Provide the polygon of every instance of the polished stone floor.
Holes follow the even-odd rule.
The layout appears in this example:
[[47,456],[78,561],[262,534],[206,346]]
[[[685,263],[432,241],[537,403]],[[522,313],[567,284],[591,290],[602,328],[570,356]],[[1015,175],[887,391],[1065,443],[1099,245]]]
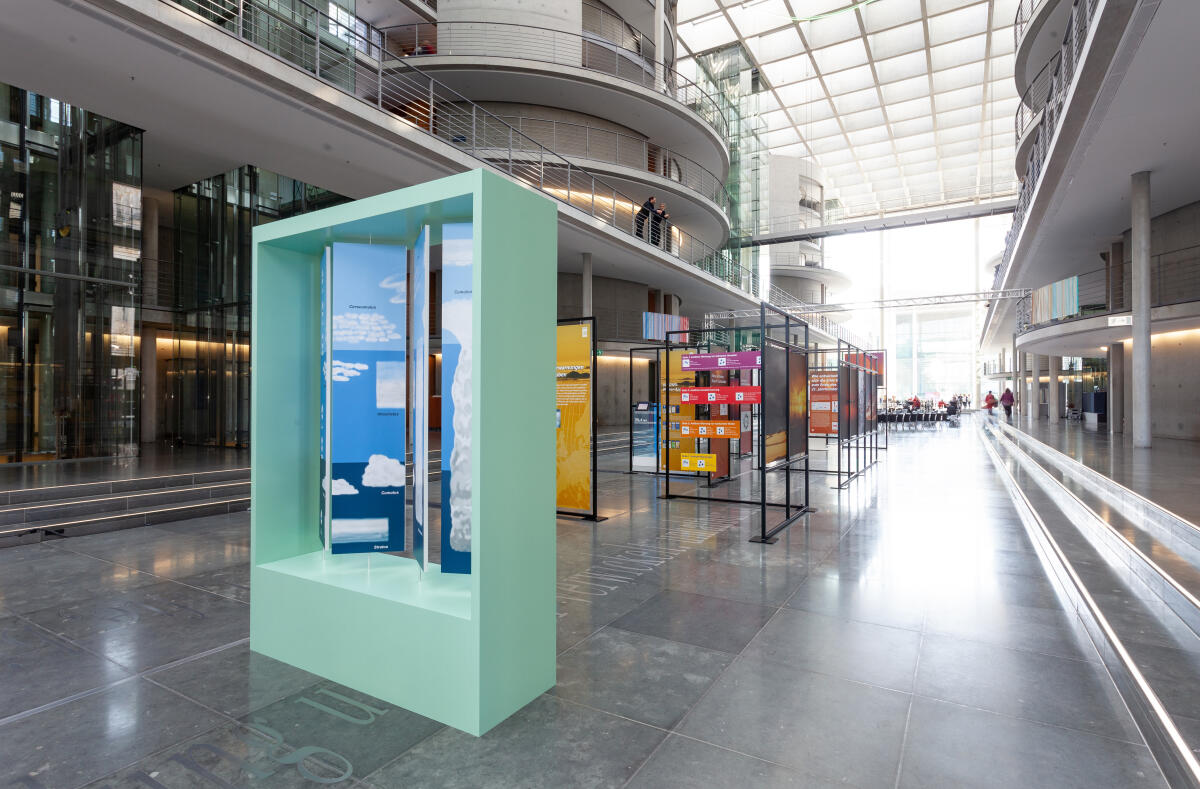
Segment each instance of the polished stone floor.
[[1135,449],[1132,444],[1132,433],[1111,436],[1106,430],[1089,430],[1080,422],[1065,420],[1053,426],[1043,419],[1033,424],[1013,419],[1015,426],[1078,461],[1193,523],[1200,523],[1200,490],[1194,483],[1200,463],[1200,442],[1156,437],[1152,439],[1153,446],[1149,449]]
[[0,464],[0,490],[20,489],[116,480],[161,475],[180,474],[250,467],[250,453],[248,449],[232,449],[148,444],[141,447],[140,456],[125,458],[90,458],[31,464]]
[[[654,478],[608,470],[600,474],[602,524],[559,519],[558,685],[482,738],[472,737],[248,651],[248,515],[243,513],[0,550],[0,787],[289,787],[325,785],[383,787],[1162,787],[1163,780],[1096,655],[1050,584],[969,422],[961,428],[895,434],[881,464],[839,493],[827,474],[812,477],[813,512],[772,546],[748,543],[756,511],[728,505],[657,498]],[[620,467],[619,451],[603,464]]]

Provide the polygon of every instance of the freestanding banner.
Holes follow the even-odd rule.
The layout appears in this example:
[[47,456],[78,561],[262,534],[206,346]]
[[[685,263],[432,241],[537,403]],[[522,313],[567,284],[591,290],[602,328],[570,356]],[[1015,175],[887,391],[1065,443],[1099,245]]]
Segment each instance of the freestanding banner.
[[789,457],[794,458],[805,454],[808,450],[808,359],[806,353],[789,350],[788,374],[789,378],[788,392],[789,418],[788,432],[790,445],[788,449]]
[[324,289],[327,301],[325,390],[327,415],[328,547],[332,554],[403,550],[405,521],[406,295],[407,253],[404,247],[340,243],[333,246]]
[[429,399],[429,229],[427,225],[418,236],[413,254],[412,288],[413,356],[411,363],[412,376],[413,486],[414,523],[413,528],[413,555],[422,574],[428,567],[427,531],[429,490],[428,419]]
[[570,323],[557,326],[556,409],[557,461],[557,508],[564,510],[592,514],[593,497],[591,468],[592,450],[592,339],[590,335],[591,323]]
[[838,373],[834,370],[814,370],[810,377],[811,432],[816,435],[836,435],[839,429],[838,416]]
[[474,274],[472,225],[468,223],[444,224],[442,231],[442,353],[441,552],[441,569],[443,573],[469,573],[471,569],[472,431],[472,402],[473,292]]

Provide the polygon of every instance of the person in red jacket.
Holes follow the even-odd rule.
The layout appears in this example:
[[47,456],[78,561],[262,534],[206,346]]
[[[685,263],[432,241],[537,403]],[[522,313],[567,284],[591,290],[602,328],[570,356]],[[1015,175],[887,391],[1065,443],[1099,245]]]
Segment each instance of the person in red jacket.
[[1011,420],[1012,411],[1013,405],[1015,401],[1015,397],[1010,389],[1006,388],[1000,399],[1000,402],[1004,409],[1007,418]]
[[919,410],[922,405],[921,399],[917,396],[915,394],[911,400],[911,405],[913,410]]
[[985,408],[991,417],[993,410],[999,403],[993,393],[989,390],[986,396],[984,403]]

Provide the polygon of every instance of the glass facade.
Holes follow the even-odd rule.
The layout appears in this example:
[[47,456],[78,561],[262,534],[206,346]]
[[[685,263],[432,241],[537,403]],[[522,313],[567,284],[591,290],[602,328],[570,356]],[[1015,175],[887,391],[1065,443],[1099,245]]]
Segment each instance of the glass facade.
[[[765,127],[759,116],[759,97],[763,87],[751,60],[739,43],[695,56],[696,82],[719,99],[729,129],[730,169],[726,187],[730,200],[731,239],[740,239],[765,230],[769,212],[761,209],[759,197],[767,194],[768,183],[767,150],[761,137]],[[729,247],[744,268],[754,272],[759,282],[764,280],[759,274],[760,248],[736,244]]]
[[142,131],[45,96],[0,83],[0,353],[0,461],[21,462],[134,454],[138,443],[138,340],[141,239]]
[[249,442],[251,275],[251,230],[258,225],[345,202],[348,198],[251,166],[245,166],[175,191],[175,253],[169,265],[172,270],[173,326],[157,338],[156,355],[165,406],[164,437],[177,443],[224,447],[247,447]]

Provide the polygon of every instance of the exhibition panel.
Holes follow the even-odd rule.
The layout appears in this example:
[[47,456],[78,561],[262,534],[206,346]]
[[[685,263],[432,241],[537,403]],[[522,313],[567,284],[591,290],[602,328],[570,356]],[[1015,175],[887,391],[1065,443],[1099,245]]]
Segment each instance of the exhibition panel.
[[[256,228],[254,250],[253,393],[250,647],[264,654],[478,736],[555,684],[555,553],[552,426],[543,416],[553,408],[548,371],[555,353],[550,326],[555,302],[556,211],[549,200],[488,172],[474,171]],[[413,248],[413,271],[435,262],[427,254],[431,246],[441,246],[443,279],[443,473],[441,511],[442,566],[381,551],[337,552],[340,499],[356,499],[375,477],[372,462],[384,470],[382,491],[404,487],[405,358],[340,357],[349,352],[339,343],[398,346],[389,353],[408,353],[407,342],[424,350],[431,329],[425,296],[411,318],[415,336],[404,337],[408,314],[404,248]],[[342,479],[361,493],[330,496],[326,551],[318,525],[324,516],[317,458],[325,436],[332,494]],[[338,466],[338,435],[351,436],[349,452],[366,460],[352,475]],[[322,269],[329,265],[326,347],[327,378],[322,366]],[[424,272],[413,283],[414,294],[429,293]],[[428,409],[427,398],[413,397],[414,413]],[[514,446],[526,447],[521,464],[511,462]],[[411,447],[423,457],[428,449],[413,435]],[[363,387],[362,398],[343,393],[355,386]],[[372,456],[395,458],[399,469]]]
[[[764,303],[756,321],[727,328],[707,328],[667,333],[663,351],[671,375],[663,412],[665,431],[660,439],[667,460],[662,497],[749,505],[759,507],[758,530],[753,542],[774,542],[776,534],[808,511],[808,325]],[[773,508],[783,508],[782,520],[768,524],[768,512]]]
[[596,356],[595,319],[587,318],[559,319],[557,330],[556,394],[557,492],[558,513],[583,517],[589,520],[598,520],[596,442],[596,380],[594,362]]

